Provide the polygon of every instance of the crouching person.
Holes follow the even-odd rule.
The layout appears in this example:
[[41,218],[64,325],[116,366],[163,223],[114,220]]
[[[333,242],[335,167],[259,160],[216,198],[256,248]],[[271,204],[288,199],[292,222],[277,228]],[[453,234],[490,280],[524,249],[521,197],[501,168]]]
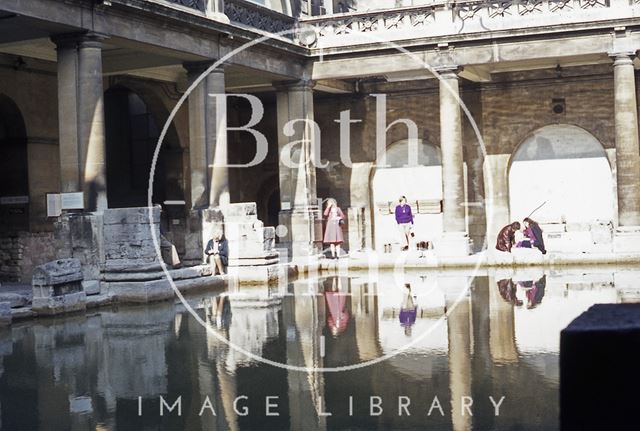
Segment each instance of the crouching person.
[[517,231],[519,231],[521,227],[519,222],[513,222],[513,223],[502,228],[497,237],[496,248],[497,250],[505,252],[511,252],[512,248],[516,243],[515,239],[515,235]]
[[228,264],[228,243],[221,232],[216,232],[208,243],[205,249],[205,254],[207,257],[211,266],[212,275],[220,274],[222,275],[226,274],[226,268]]

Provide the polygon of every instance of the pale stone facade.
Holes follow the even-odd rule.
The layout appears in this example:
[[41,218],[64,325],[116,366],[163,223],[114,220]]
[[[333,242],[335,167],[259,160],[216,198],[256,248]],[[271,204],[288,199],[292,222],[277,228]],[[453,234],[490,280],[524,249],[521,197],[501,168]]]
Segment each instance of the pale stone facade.
[[[256,202],[256,217],[277,230],[278,247],[297,257],[317,256],[322,247],[321,199],[335,197],[347,217],[344,239],[349,250],[380,249],[386,240],[377,237],[375,223],[382,215],[373,186],[382,133],[388,149],[412,137],[405,119],[414,122],[421,148],[439,154],[433,168],[441,180],[414,179],[424,183],[425,195],[408,196],[424,223],[435,223],[430,235],[441,255],[459,255],[491,248],[498,228],[523,215],[514,209],[512,182],[516,152],[549,126],[556,126],[553,146],[572,141],[572,126],[599,144],[611,171],[610,220],[563,221],[562,199],[546,204],[562,216],[540,216],[559,252],[567,241],[589,236],[581,251],[633,251],[640,227],[640,161],[638,134],[636,51],[640,48],[639,3],[622,0],[518,1],[500,2],[395,2],[396,9],[380,9],[379,3],[347,2],[348,10],[339,10],[337,1],[266,1],[263,6],[245,0],[121,0],[101,1],[5,0],[0,7],[0,137],[5,165],[0,205],[0,274],[5,278],[26,280],[33,267],[57,257],[76,257],[97,244],[98,255],[109,249],[108,238],[95,237],[104,209],[147,206],[148,168],[166,120],[172,115],[156,165],[152,202],[163,206],[158,228],[187,264],[200,264],[207,230],[229,203]],[[47,194],[83,192],[88,237],[74,245],[64,221],[75,215],[47,216]],[[228,116],[220,118],[216,94],[252,94],[264,108],[263,117],[253,125],[254,135],[242,128],[253,121],[254,106],[247,97],[228,97]],[[41,259],[24,259],[20,243],[47,242],[56,230],[58,250],[42,247]],[[263,135],[268,149],[262,163],[244,169],[224,166],[251,162],[256,152],[255,136]],[[380,94],[386,95],[385,126],[381,130],[376,111]],[[304,164],[290,168],[281,157],[301,141],[292,158]],[[187,88],[219,60],[223,61],[184,98]],[[284,32],[228,56],[232,51],[266,34]],[[532,149],[543,167],[530,177],[545,176],[554,169]],[[564,161],[595,157],[587,154],[554,157],[561,171]],[[349,109],[348,131],[337,120]],[[349,152],[341,151],[341,138],[350,137]]]

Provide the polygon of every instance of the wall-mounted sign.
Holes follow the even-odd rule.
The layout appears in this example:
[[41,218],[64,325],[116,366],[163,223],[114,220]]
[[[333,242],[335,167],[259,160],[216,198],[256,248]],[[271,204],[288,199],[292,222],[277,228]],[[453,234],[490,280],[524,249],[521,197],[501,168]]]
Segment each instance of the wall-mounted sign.
[[71,193],[61,193],[61,206],[63,210],[68,209],[84,209],[84,197],[83,192],[75,192]]
[[8,196],[0,197],[0,205],[11,205],[28,204],[29,202],[29,197],[30,196],[27,195],[23,196]]
[[291,203],[289,202],[282,202],[281,205],[281,210],[290,210],[291,208]]

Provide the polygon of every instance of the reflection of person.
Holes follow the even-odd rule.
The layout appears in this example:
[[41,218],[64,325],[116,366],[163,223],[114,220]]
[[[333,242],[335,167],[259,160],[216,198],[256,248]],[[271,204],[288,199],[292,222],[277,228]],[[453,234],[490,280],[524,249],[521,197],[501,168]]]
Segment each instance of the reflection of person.
[[324,215],[327,220],[323,242],[330,245],[331,255],[330,257],[334,259],[339,258],[341,245],[344,241],[344,239],[341,225],[344,223],[344,214],[338,205],[335,199],[331,198],[327,200],[327,204]]
[[225,269],[228,263],[228,243],[221,232],[216,232],[211,240],[209,240],[205,249],[205,255],[207,255],[212,268],[212,275],[215,275],[217,271],[221,275],[226,274]]
[[511,252],[512,247],[515,245],[515,234],[521,227],[519,222],[514,222],[502,228],[498,234],[497,238],[496,247],[497,250],[507,252]]
[[546,250],[545,248],[542,229],[540,227],[537,222],[528,217],[524,219],[524,225],[525,229],[524,234],[529,240],[531,245],[539,249],[542,254],[546,254]]
[[534,283],[531,283],[531,287],[526,291],[527,303],[527,308],[530,309],[534,308],[541,303],[545,293],[546,285],[546,275],[543,275],[539,280]]
[[506,302],[519,306],[523,305],[523,301],[517,298],[517,287],[515,283],[510,279],[504,279],[497,282],[498,289],[501,296]]
[[411,290],[411,284],[405,284],[405,294],[401,306],[399,316],[400,325],[404,328],[405,335],[410,336],[411,334],[412,327],[415,323],[417,315],[417,305],[415,305],[415,300]]
[[410,247],[410,241],[413,224],[414,220],[410,205],[407,204],[407,200],[405,196],[401,196],[399,199],[399,203],[395,209],[395,218],[401,233],[406,244],[403,248],[403,250],[408,250]]
[[341,287],[342,283],[339,277],[333,277],[332,284],[330,290],[325,290],[324,295],[328,311],[327,316],[327,327],[332,335],[336,337],[343,333],[346,330],[349,319],[349,315],[346,308],[347,296],[341,292]]

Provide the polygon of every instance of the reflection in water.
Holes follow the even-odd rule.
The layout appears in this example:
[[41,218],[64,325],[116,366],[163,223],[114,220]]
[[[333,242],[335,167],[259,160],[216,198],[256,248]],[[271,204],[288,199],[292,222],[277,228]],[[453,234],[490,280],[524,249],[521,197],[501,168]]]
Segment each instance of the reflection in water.
[[[308,367],[308,371],[290,371],[262,364],[237,352],[204,328],[178,306],[169,303],[98,310],[86,315],[18,323],[0,334],[0,410],[2,430],[88,430],[99,429],[240,430],[439,429],[443,430],[526,429],[557,429],[559,331],[594,302],[617,302],[620,297],[613,280],[637,279],[637,274],[622,274],[576,272],[545,274],[494,274],[472,280],[465,274],[405,274],[405,279],[396,281],[392,275],[382,274],[374,281],[364,277],[330,277],[320,281],[298,280],[289,285],[288,294],[277,302],[270,291],[253,290],[203,298],[195,302],[197,312],[219,335],[253,353],[289,365]],[[351,365],[375,359],[403,348],[408,341],[413,344],[392,358],[372,366],[339,373],[318,373],[312,368]],[[159,413],[162,398],[170,405],[179,400],[181,411]],[[267,403],[273,404],[278,416],[267,416]],[[629,284],[624,284],[624,301],[631,297]],[[493,405],[504,396],[498,417]]]
[[328,280],[329,288],[325,287],[324,295],[328,311],[327,316],[327,329],[329,330],[330,334],[336,337],[344,333],[348,325],[350,316],[347,310],[348,292],[344,292],[342,286],[342,277],[333,277]]
[[411,331],[412,327],[415,323],[417,315],[417,306],[415,303],[415,299],[411,291],[411,286],[408,282],[405,285],[405,293],[403,301],[401,307],[399,315],[400,325],[404,328],[405,336],[411,336]]

